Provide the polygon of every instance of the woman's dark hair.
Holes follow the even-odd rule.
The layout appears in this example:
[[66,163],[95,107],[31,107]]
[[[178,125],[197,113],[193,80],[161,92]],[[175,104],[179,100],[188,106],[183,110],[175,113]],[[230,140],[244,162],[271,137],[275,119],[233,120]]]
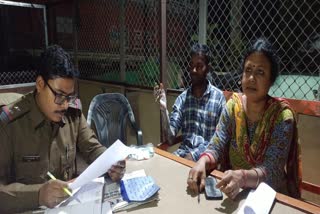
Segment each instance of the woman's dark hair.
[[58,45],[52,45],[47,48],[41,55],[40,64],[37,74],[38,75],[42,76],[45,81],[61,77],[68,78],[76,78],[79,76],[79,72],[75,69],[70,57],[70,56],[63,48]]
[[200,55],[204,56],[205,59],[207,64],[209,64],[212,58],[212,54],[208,46],[204,44],[201,44],[198,43],[194,44],[191,48],[191,57],[195,55]]
[[246,59],[253,53],[258,52],[260,52],[264,54],[268,59],[270,63],[271,67],[271,83],[273,84],[278,76],[279,74],[279,59],[276,53],[271,44],[267,39],[263,38],[258,38],[258,39],[253,42],[253,43],[244,55],[243,59],[241,64],[242,72],[244,71],[244,67]]

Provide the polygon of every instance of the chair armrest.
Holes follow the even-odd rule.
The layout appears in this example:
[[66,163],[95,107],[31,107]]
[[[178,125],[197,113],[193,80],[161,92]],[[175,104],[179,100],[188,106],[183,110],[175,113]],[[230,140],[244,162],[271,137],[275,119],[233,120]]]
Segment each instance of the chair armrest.
[[172,144],[168,144],[170,143],[168,141],[164,142],[161,143],[157,145],[157,148],[167,151],[169,147],[177,144],[182,142],[183,140],[182,135],[180,135],[176,137],[175,138]]
[[315,194],[320,195],[320,186],[315,184],[310,183],[305,181],[302,181],[302,189]]

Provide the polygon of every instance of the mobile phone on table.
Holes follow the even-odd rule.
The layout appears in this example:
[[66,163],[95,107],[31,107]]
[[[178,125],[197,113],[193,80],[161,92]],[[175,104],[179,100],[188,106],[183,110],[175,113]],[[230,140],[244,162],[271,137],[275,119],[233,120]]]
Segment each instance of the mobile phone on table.
[[217,181],[216,178],[210,176],[206,178],[205,185],[205,195],[207,200],[219,200],[223,199],[223,195],[220,189],[216,188]]

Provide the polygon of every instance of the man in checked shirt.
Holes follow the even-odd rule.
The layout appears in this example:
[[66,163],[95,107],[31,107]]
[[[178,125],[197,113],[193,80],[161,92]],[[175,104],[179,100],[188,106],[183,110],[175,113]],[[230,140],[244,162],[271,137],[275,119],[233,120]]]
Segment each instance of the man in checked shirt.
[[212,85],[207,79],[207,75],[210,68],[211,53],[207,45],[199,44],[194,44],[191,49],[191,60],[189,70],[191,81],[191,86],[181,93],[177,98],[173,107],[170,117],[167,108],[166,94],[161,82],[159,86],[155,87],[154,92],[156,100],[160,105],[160,110],[163,123],[162,133],[169,145],[173,143],[177,134],[181,130],[183,141],[178,149],[174,153],[174,154],[189,160],[197,161],[206,148],[215,131],[223,108],[225,104],[225,98],[221,90]]

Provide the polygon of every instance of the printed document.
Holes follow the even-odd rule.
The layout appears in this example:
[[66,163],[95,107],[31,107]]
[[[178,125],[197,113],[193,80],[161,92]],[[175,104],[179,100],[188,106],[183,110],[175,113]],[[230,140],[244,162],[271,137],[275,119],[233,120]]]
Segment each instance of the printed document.
[[[84,185],[71,197],[67,199],[55,208],[51,209],[46,209],[44,214],[73,214],[84,213],[101,214],[102,206],[102,198],[104,182],[104,177],[98,178]],[[109,208],[104,206],[104,213],[112,213],[110,205]],[[77,202],[79,201],[74,198],[80,199],[81,203]]]
[[69,188],[73,190],[73,195],[69,198],[64,201],[55,208],[51,209],[46,209],[45,212],[47,214],[73,214],[84,213],[101,214],[102,212],[105,214],[113,213],[109,203],[103,203],[102,196],[103,198],[104,182],[104,177],[99,177],[110,169],[112,165],[121,160],[126,159],[131,152],[131,148],[127,147],[119,140],[114,143],[90,165],[74,182],[69,184]]
[[131,152],[131,148],[130,148],[125,145],[119,140],[118,140],[114,143],[102,154],[82,173],[80,175],[73,183],[69,184],[69,188],[73,190],[75,190],[83,185],[107,172],[111,167],[112,165],[121,160],[124,160]]

